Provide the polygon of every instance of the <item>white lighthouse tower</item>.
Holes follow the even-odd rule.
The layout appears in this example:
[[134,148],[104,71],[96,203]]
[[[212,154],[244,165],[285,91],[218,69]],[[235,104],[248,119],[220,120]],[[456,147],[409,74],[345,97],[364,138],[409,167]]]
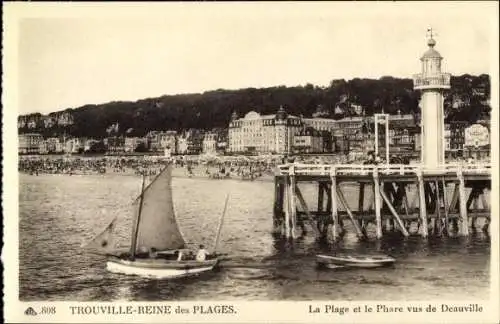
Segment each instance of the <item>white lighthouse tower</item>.
[[441,62],[443,58],[434,48],[437,42],[433,39],[432,29],[429,29],[429,37],[427,43],[429,48],[420,59],[422,66],[421,74],[414,75],[413,79],[414,83],[414,90],[421,90],[421,100],[420,104],[421,108],[421,161],[423,166],[431,168],[437,168],[445,163],[444,113],[444,100],[443,93],[450,88],[450,74],[441,72]]

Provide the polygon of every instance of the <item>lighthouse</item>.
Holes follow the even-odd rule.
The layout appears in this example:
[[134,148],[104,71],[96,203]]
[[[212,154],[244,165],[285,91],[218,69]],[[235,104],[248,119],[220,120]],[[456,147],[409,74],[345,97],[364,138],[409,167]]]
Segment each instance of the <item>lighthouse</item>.
[[441,63],[443,59],[439,52],[434,49],[436,42],[433,37],[432,29],[429,29],[428,40],[427,39],[428,50],[421,56],[421,73],[414,75],[413,79],[414,85],[414,89],[421,91],[421,100],[420,104],[421,110],[421,162],[423,166],[430,168],[438,168],[445,163],[445,147],[444,124],[444,92],[450,89],[450,74],[441,72]]

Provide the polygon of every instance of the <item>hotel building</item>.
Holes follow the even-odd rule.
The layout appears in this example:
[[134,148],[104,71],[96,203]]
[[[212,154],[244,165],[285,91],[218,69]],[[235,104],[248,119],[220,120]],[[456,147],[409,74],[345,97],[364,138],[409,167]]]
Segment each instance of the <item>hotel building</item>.
[[293,136],[302,130],[303,125],[302,120],[298,117],[287,114],[281,105],[276,114],[268,115],[261,115],[254,111],[249,112],[242,118],[237,118],[236,112],[232,115],[228,130],[229,152],[234,153],[276,153],[281,154],[291,152],[293,144]]
[[43,139],[42,135],[35,133],[26,133],[28,134],[23,134],[19,135],[18,139],[19,153],[22,154],[39,154],[40,150],[40,147],[43,141]]

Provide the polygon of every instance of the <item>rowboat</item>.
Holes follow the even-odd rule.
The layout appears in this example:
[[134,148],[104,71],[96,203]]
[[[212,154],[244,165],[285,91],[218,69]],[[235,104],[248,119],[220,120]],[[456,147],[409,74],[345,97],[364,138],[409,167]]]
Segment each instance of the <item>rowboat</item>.
[[389,266],[394,264],[396,260],[390,256],[384,255],[354,255],[340,254],[332,255],[320,254],[316,254],[316,263],[321,266],[324,266],[330,268],[344,268],[348,267],[365,268],[369,268],[384,267]]
[[272,275],[269,271],[265,269],[253,268],[245,268],[241,267],[243,268],[232,268],[229,272],[229,277],[233,279],[250,280],[271,278],[273,276]]

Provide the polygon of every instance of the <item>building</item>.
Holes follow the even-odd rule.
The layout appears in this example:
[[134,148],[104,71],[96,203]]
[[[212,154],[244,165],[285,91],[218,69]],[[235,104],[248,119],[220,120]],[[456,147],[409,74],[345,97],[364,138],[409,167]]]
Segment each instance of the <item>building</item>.
[[43,141],[43,136],[37,133],[28,133],[26,134],[20,134],[18,137],[18,150],[19,154],[39,154],[40,150],[40,146]]
[[151,151],[158,152],[164,152],[165,149],[169,149],[172,153],[176,153],[178,148],[177,137],[177,132],[172,130],[167,131],[150,131],[147,135],[148,142],[148,146]]
[[[139,138],[137,137],[125,137],[124,142],[124,152],[126,153],[130,153],[135,152],[137,148],[141,142]],[[147,147],[147,143],[145,146]],[[143,143],[145,142],[143,141],[142,141]]]
[[168,150],[173,154],[175,154],[177,150],[177,131],[176,131],[171,130],[160,133],[159,138],[160,148],[163,150],[167,149]]
[[178,139],[178,143],[177,154],[181,154],[182,155],[187,154],[188,148],[188,140],[187,138],[183,136],[179,136]]
[[107,138],[107,152],[114,154],[118,154],[126,152],[125,151],[125,138],[122,136],[113,136]]
[[64,147],[59,138],[55,137],[50,137],[52,138],[47,138],[45,141],[47,150],[49,154],[58,154],[63,152],[64,151]]
[[293,137],[293,153],[301,154],[318,153],[324,153],[323,137],[322,133],[316,130],[311,127],[307,127],[302,130]]
[[64,152],[67,153],[79,153],[79,152],[84,150],[84,142],[82,139],[78,138],[73,138],[66,140],[66,142],[64,144]]
[[302,121],[299,117],[288,115],[281,105],[276,114],[268,115],[261,115],[254,111],[249,112],[242,118],[237,118],[237,114],[233,113],[229,127],[228,135],[229,149],[230,153],[276,153],[280,154],[292,152],[293,136],[302,129]]
[[340,124],[339,125],[338,120],[333,119],[329,118],[302,118],[305,127],[311,127],[316,130],[319,131],[327,131],[331,133],[338,128]]
[[348,117],[337,120],[333,120],[331,132],[334,144],[332,150],[338,153],[343,153],[345,154],[352,151],[357,152],[362,152],[366,149],[364,144],[369,136],[364,127],[369,120],[369,117],[354,116],[352,117]]
[[42,140],[39,145],[39,150],[38,154],[47,154],[49,153],[46,141],[44,141]]
[[82,141],[83,143],[83,151],[85,152],[89,152],[93,146],[94,145],[100,141],[93,139],[86,139]]
[[124,141],[124,152],[126,153],[130,153],[135,152],[136,149],[139,143],[138,142],[137,137],[126,137]]
[[204,134],[203,139],[203,144],[202,142],[203,147],[202,151],[206,154],[215,154],[217,151],[217,142],[218,134],[215,132],[208,132]]
[[192,129],[184,132],[178,138],[177,154],[185,154],[189,155],[200,154],[203,149],[203,133],[197,130]]
[[445,152],[450,152],[451,146],[451,133],[450,126],[449,124],[445,124],[445,129],[444,133],[445,139]]
[[474,148],[484,147],[490,144],[490,139],[489,132],[488,128],[482,125],[478,124],[473,124],[465,129],[464,134],[464,146],[467,147],[476,147]]
[[227,150],[228,152],[228,133],[227,129],[222,129],[218,131],[217,132],[217,137],[216,142],[217,140],[216,147],[216,151],[220,154],[224,154]]
[[462,157],[464,148],[464,139],[465,129],[468,123],[466,122],[451,122],[446,124],[445,125],[445,148],[446,156],[452,158]]
[[466,157],[472,157],[476,159],[479,159],[490,156],[490,137],[489,130],[487,127],[480,124],[474,124],[464,129],[464,152]]
[[[306,118],[287,115],[282,106],[275,115],[261,115],[253,111],[246,114],[244,118],[238,118],[234,112],[229,127],[229,151],[233,153],[277,153],[281,154],[296,151],[294,137],[299,135],[305,129],[309,128],[321,133],[323,147],[322,152],[334,152],[343,153],[354,152],[363,153],[372,148],[368,148],[367,144],[374,136],[374,117],[356,116],[343,118],[338,120],[327,118]],[[395,151],[414,151],[415,135],[419,132],[419,128],[416,124],[414,116],[409,114],[404,115],[400,114],[389,116],[390,140],[391,149]],[[385,141],[385,134],[379,134],[379,140]],[[304,137],[299,141],[307,141]]]
[[415,138],[416,134],[420,133],[420,128],[417,124],[413,115],[408,114],[404,115],[400,113],[398,115],[389,115],[389,144],[390,154],[394,153],[407,152],[414,151],[415,145]]

